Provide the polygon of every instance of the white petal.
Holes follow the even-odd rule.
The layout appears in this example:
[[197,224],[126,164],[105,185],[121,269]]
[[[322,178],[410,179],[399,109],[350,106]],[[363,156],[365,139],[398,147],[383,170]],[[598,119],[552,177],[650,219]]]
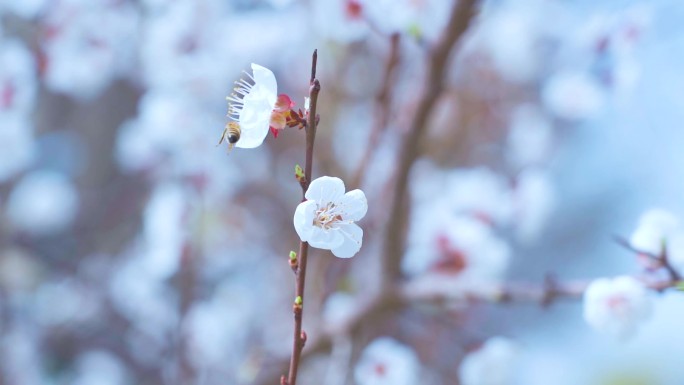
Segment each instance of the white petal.
[[339,231],[344,235],[344,242],[338,247],[331,249],[332,253],[337,257],[342,258],[351,258],[359,251],[362,245],[363,230],[357,224],[347,224],[339,227]]
[[270,119],[272,108],[265,99],[251,98],[245,98],[244,102],[244,106],[240,116],[239,122],[241,131],[240,138],[235,146],[241,148],[253,148],[262,144],[269,131]]
[[275,104],[277,100],[277,82],[275,77],[272,71],[264,67],[257,64],[252,63],[251,68],[252,66],[253,75],[255,82],[255,88],[257,88],[259,92],[265,93],[270,105],[272,109]]
[[307,242],[313,247],[321,249],[329,249],[331,250],[339,246],[343,243],[345,239],[343,235],[339,230],[334,228],[326,230],[316,226],[313,226],[311,236]]
[[315,200],[319,202],[336,202],[341,199],[345,192],[345,187],[343,181],[340,179],[335,177],[323,176],[312,181],[307,190],[305,197],[310,200]]
[[315,212],[317,206],[314,201],[305,201],[298,205],[295,212],[293,221],[296,232],[302,241],[307,242],[311,237],[314,227],[313,223]]
[[346,220],[357,221],[363,218],[367,212],[368,206],[366,197],[362,190],[357,189],[348,192],[342,197],[338,204],[343,212],[343,219]]

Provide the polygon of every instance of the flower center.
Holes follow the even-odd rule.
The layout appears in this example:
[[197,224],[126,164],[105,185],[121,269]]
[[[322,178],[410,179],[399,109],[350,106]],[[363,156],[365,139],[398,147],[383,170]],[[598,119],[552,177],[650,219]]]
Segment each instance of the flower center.
[[386,366],[382,363],[377,363],[374,367],[374,371],[377,376],[380,377],[385,377],[387,370]]
[[628,314],[630,307],[629,300],[625,296],[618,294],[609,297],[606,302],[609,308],[616,316],[620,317],[624,317]]
[[440,234],[436,239],[437,243],[437,247],[441,254],[440,258],[435,263],[433,267],[435,270],[452,274],[459,274],[468,267],[468,261],[466,253],[462,250],[456,247],[452,243],[446,235]]
[[253,77],[248,72],[244,71],[243,72],[249,79],[252,83],[243,78],[235,82],[235,86],[230,96],[226,97],[229,103],[228,112],[228,116],[235,121],[239,121],[240,115],[244,106],[244,99],[251,91],[254,85],[255,81]]
[[313,223],[314,225],[323,229],[328,230],[332,228],[335,224],[343,220],[342,215],[339,209],[336,205],[332,203],[328,203],[327,205],[321,208],[316,211]]

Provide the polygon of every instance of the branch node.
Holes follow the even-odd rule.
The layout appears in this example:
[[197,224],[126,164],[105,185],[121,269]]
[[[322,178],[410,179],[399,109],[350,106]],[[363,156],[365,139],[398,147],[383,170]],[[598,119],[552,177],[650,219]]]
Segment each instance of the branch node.
[[544,286],[543,284],[544,289],[543,294],[541,301],[541,306],[545,308],[550,306],[553,302],[559,293],[558,288],[557,280],[554,274],[548,273],[544,280]]
[[305,345],[308,337],[306,332],[304,331],[302,331],[300,335],[301,347],[302,349]]

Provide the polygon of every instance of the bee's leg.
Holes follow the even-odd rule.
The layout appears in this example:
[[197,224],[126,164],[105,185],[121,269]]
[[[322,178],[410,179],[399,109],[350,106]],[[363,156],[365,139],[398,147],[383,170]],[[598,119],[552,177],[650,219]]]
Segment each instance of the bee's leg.
[[225,138],[227,131],[227,126],[223,131],[220,138],[219,142],[215,145],[218,146],[225,140]]

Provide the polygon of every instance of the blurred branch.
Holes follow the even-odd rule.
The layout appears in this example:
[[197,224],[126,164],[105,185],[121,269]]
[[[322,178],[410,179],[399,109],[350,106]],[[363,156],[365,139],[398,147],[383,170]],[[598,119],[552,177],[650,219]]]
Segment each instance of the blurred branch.
[[650,259],[651,264],[650,269],[654,269],[663,268],[667,273],[671,280],[676,282],[681,281],[682,277],[670,262],[669,257],[667,252],[667,248],[663,247],[660,254],[658,255],[635,248],[626,238],[618,235],[614,235],[613,238],[619,245],[639,255]]
[[453,48],[466,31],[474,14],[474,7],[476,0],[460,0],[455,3],[451,13],[445,34],[432,53],[429,66],[428,81],[425,93],[421,98],[416,113],[407,133],[403,137],[396,169],[397,173],[394,179],[393,193],[385,235],[385,251],[383,257],[383,286],[387,286],[401,277],[400,261],[405,247],[406,217],[405,203],[407,192],[408,176],[412,166],[419,154],[418,150],[420,139],[427,128],[428,121],[444,88],[443,84],[449,58]]
[[[296,385],[297,376],[302,350],[306,341],[306,334],[302,330],[304,300],[306,271],[308,254],[308,243],[300,241],[299,253],[296,257],[294,268],[296,277],[296,287],[295,302],[293,306],[294,320],[294,337],[292,354],[287,379],[283,375],[281,378],[281,384],[286,385]],[[317,51],[313,51],[312,62],[309,95],[309,106],[308,117],[309,121],[306,127],[306,155],[304,173],[304,179],[300,181],[302,189],[302,201],[306,201],[305,194],[311,181],[313,159],[314,143],[319,118],[316,113],[318,95],[320,91],[320,82],[316,79]]]
[[[526,282],[492,283],[454,287],[442,285],[417,285],[417,281],[396,285],[356,307],[344,320],[312,340],[304,358],[330,350],[334,341],[342,336],[354,335],[363,327],[377,320],[384,314],[408,307],[429,304],[437,306],[454,305],[467,305],[477,303],[508,304],[537,304],[543,307],[547,307],[560,300],[576,300],[581,299],[591,280],[559,281],[550,275],[541,283]],[[637,277],[647,289],[660,292],[676,287],[679,280],[665,279],[650,281]],[[273,375],[266,374],[255,384],[264,385],[273,383]]]
[[391,100],[394,70],[399,63],[400,57],[400,35],[396,33],[390,36],[390,50],[388,59],[385,67],[384,76],[380,91],[376,100],[376,110],[374,124],[371,130],[367,146],[357,169],[352,177],[350,184],[351,188],[357,188],[363,182],[369,162],[378,143],[380,137],[387,128],[389,121],[391,106]]
[[194,366],[190,359],[188,337],[184,330],[184,325],[195,299],[195,288],[197,285],[197,266],[196,261],[197,255],[190,244],[186,241],[181,255],[180,268],[178,272],[178,290],[180,299],[179,308],[179,321],[176,337],[178,348],[176,350],[178,385],[196,382],[196,371]]

